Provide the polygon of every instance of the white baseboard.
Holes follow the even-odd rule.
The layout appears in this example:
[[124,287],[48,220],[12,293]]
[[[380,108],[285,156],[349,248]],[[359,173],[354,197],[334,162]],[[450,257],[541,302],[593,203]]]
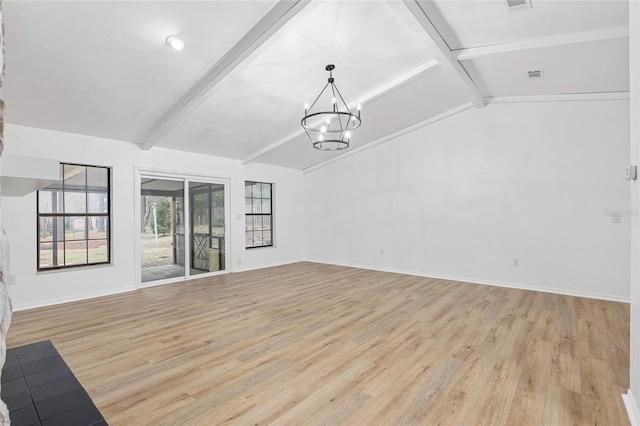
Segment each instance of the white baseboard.
[[402,270],[396,269],[340,262],[334,262],[315,259],[306,259],[310,262],[334,265],[350,267],[386,272],[425,277],[430,278],[493,286],[549,293],[603,300],[626,303],[630,303],[630,298],[621,297],[612,295],[596,293],[577,291],[547,287],[527,285],[505,282],[487,280],[469,277],[455,276],[427,273],[419,271]]
[[305,260],[299,259],[287,261],[271,264],[262,265],[246,267],[242,267],[242,265],[237,265],[232,268],[231,272],[234,273],[244,272],[256,270],[261,269],[287,265],[302,262]]
[[[629,303],[631,299],[604,294],[574,291],[553,288],[523,285],[519,284],[486,280],[468,277],[454,276],[427,273],[419,271],[402,270],[341,262],[333,262],[316,259],[306,259],[304,260],[294,260],[282,262],[274,264],[253,266],[242,268],[238,266],[232,268],[231,273],[243,272],[291,264],[303,261],[371,270],[417,276],[476,284],[543,292],[619,302]],[[19,304],[13,305],[13,311],[18,311],[89,299],[99,297],[123,293],[137,290],[136,286],[130,286],[96,292],[43,300],[33,303]],[[189,278],[194,279],[199,278],[194,276]],[[167,284],[170,282],[163,282],[159,284]]]
[[32,303],[20,304],[13,305],[13,312],[36,308],[83,300],[106,296],[128,292],[137,290],[134,286],[129,287],[123,287],[101,291],[57,298],[47,299]]
[[629,418],[629,420],[632,426],[640,426],[640,413],[633,397],[631,390],[629,389],[626,394],[622,394],[622,398]]
[[[189,279],[181,278],[162,280],[156,282],[140,284],[140,287],[133,286],[116,288],[105,291],[86,293],[58,298],[46,299],[31,303],[17,304],[13,305],[13,312],[31,309],[84,300],[134,291],[138,289],[146,288],[179,282],[204,278],[205,277],[197,275],[195,276],[190,276]],[[230,271],[223,272],[228,273],[242,272],[284,265],[300,262],[303,260],[292,260],[274,264],[255,266],[244,268],[234,268]]]

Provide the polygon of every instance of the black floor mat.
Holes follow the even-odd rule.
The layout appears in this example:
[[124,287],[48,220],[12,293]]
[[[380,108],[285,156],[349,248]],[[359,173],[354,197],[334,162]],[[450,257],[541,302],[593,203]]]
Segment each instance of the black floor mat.
[[12,426],[30,426],[34,425],[51,426],[105,426],[107,423],[87,393],[75,377],[51,342],[47,340],[7,350],[6,362],[2,370],[1,398],[8,406]]

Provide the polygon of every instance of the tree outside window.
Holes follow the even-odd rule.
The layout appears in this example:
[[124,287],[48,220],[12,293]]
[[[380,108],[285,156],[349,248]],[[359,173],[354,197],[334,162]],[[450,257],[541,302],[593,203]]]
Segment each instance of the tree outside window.
[[77,266],[110,263],[110,168],[106,167],[92,166],[62,163],[61,168],[63,179],[37,192],[38,240],[38,270],[56,269]]

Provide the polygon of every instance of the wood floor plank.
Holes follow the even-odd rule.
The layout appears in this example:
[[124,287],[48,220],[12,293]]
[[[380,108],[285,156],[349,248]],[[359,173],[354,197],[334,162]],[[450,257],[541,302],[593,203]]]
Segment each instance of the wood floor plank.
[[303,262],[284,266],[204,278],[100,298],[15,313],[7,340],[9,348],[50,338],[111,425],[312,424],[352,425],[429,424],[458,425],[629,424],[620,395],[628,389],[629,337],[629,308],[628,304]]

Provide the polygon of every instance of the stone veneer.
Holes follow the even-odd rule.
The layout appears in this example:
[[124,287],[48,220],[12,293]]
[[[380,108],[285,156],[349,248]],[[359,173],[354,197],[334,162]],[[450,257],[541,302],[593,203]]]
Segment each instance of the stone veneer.
[[[12,308],[8,293],[9,263],[9,246],[5,232],[1,227],[2,231],[0,234],[0,370],[4,364],[6,359],[6,335],[10,324],[12,312]],[[2,6],[2,0],[0,0],[0,89],[3,84],[5,64],[4,45],[4,32]],[[4,103],[0,98],[0,157],[2,153],[4,144]],[[6,404],[0,399],[0,426],[5,426],[10,425],[9,413]],[[0,210],[0,226],[1,224],[1,208]],[[0,201],[1,199],[1,187],[0,189]]]
[[[6,359],[6,336],[11,321],[12,307],[8,292],[8,285],[7,280],[9,273],[9,247],[6,235],[3,229],[0,235],[0,370],[4,364]],[[0,399],[0,426],[10,425],[9,412],[5,403]]]

